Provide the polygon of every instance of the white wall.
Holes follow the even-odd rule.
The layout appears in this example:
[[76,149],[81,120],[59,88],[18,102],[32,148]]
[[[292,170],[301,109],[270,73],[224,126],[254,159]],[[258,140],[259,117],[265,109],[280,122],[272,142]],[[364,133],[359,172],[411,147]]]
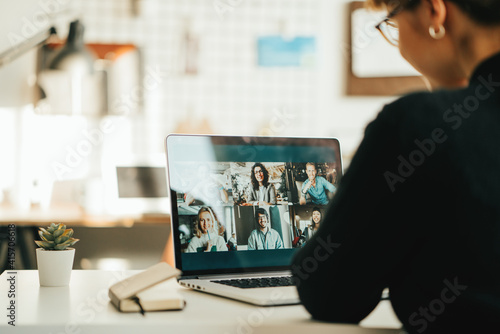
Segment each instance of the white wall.
[[[207,123],[213,133],[254,135],[259,134],[290,136],[335,136],[341,140],[347,163],[360,142],[366,124],[373,119],[384,104],[394,98],[350,97],[345,95],[347,7],[349,0],[150,0],[128,1],[104,0],[72,0],[70,4],[73,15],[81,18],[86,27],[85,40],[90,43],[134,43],[142,51],[144,75],[157,75],[158,85],[145,91],[144,112],[129,118],[111,118],[112,125],[102,138],[104,147],[91,147],[92,151],[117,156],[147,155],[163,153],[163,139],[169,133],[177,130],[182,122],[205,132]],[[0,185],[11,189],[13,180],[26,180],[28,189],[32,181],[55,176],[52,166],[56,162],[64,162],[70,149],[74,150],[87,138],[84,133],[94,132],[99,125],[95,122],[62,117],[37,115],[19,106],[16,110],[0,110],[0,132],[7,138],[17,138],[16,148],[24,151],[17,155],[9,147],[0,145],[0,153],[10,166],[0,167]],[[256,63],[256,37],[274,34],[289,36],[302,35],[316,36],[318,44],[316,66],[303,68],[257,68]],[[186,26],[199,42],[199,69],[197,75],[186,75],[182,69],[182,44]],[[72,169],[73,178],[81,177],[84,172],[92,169],[86,159]],[[233,4],[233,9],[221,16],[213,6],[215,2]],[[33,167],[22,174],[12,175],[12,171],[23,171],[29,166]],[[18,192],[29,196],[30,190],[19,191],[22,187],[18,185]],[[0,79],[5,83],[11,79],[4,74]],[[45,156],[43,162],[35,157]]]
[[[86,0],[74,2],[86,25],[86,40],[90,42],[113,43],[135,43],[143,50],[145,68],[158,69],[162,74],[162,81],[157,90],[146,91],[145,116],[143,122],[147,135],[136,139],[144,142],[140,145],[154,152],[162,150],[162,139],[168,133],[177,129],[180,122],[186,121],[194,126],[205,118],[213,132],[227,134],[267,134],[291,136],[337,136],[342,140],[345,155],[349,156],[359,144],[365,124],[376,115],[382,104],[392,98],[370,98],[348,97],[344,96],[346,56],[347,0],[222,0],[218,1],[200,0],[140,0],[135,14],[130,2]],[[316,36],[319,45],[315,68],[290,68],[264,69],[256,67],[256,37],[271,34]],[[197,75],[185,75],[182,70],[182,38],[185,28],[199,41],[199,70]],[[225,4],[227,11],[222,14],[214,7],[214,3]]]

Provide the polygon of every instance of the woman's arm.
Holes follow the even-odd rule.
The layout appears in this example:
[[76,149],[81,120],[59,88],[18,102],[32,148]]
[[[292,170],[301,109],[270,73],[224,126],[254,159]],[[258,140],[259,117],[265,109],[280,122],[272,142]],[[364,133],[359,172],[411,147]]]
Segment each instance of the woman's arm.
[[276,203],[276,192],[275,188],[273,184],[269,184],[269,202],[266,204],[271,205],[275,205]]
[[266,190],[265,199],[267,199],[267,201],[259,201],[255,203],[259,205],[261,205],[259,204],[274,205],[276,204],[276,193],[274,185],[270,183],[267,188]]
[[344,177],[340,182],[336,195],[319,229],[296,255],[293,261],[292,268],[302,303],[315,319],[328,321],[357,323],[370,313],[379,302],[382,290],[388,286],[390,274],[397,270],[399,264],[415,244],[416,234],[414,227],[404,220],[408,215],[408,200],[403,189],[394,194],[388,185],[384,175],[389,170],[397,170],[398,156],[403,154],[398,133],[392,121],[382,114],[367,127],[364,138]]
[[246,193],[247,199],[247,203],[254,204],[258,203],[257,202],[257,199],[255,195],[255,192],[252,186],[250,185],[247,189]]

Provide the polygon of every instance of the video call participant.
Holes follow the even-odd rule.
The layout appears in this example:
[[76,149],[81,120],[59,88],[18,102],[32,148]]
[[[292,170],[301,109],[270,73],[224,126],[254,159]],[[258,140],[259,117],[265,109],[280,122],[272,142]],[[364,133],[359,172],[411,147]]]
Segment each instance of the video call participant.
[[262,208],[256,209],[256,221],[258,228],[253,230],[250,235],[248,239],[248,250],[253,250],[282,249],[284,246],[281,237],[278,232],[270,227],[269,224],[270,223],[268,214],[266,210]]
[[303,233],[305,240],[306,241],[307,241],[316,233],[319,228],[322,216],[320,209],[318,207],[314,207],[312,212],[311,221],[311,225],[305,229],[304,233]]
[[255,163],[251,169],[251,184],[248,188],[246,193],[247,199],[247,203],[254,205],[276,205],[276,192],[275,188],[273,184],[269,183],[269,173],[263,164],[259,163]]
[[195,235],[191,240],[187,248],[186,252],[203,252],[228,251],[224,238],[218,234],[218,221],[212,209],[208,207],[203,207],[199,209],[197,220]]
[[301,195],[299,203],[303,205],[307,203],[306,196],[309,195],[313,204],[320,205],[324,205],[328,204],[328,197],[326,193],[326,189],[332,193],[336,192],[336,187],[324,178],[317,175],[316,164],[309,162],[306,165],[306,172],[308,179],[303,183],[301,191]]
[[233,235],[229,238],[228,242],[229,250],[235,251],[236,249],[237,251],[237,247],[236,234],[234,233],[231,234]]

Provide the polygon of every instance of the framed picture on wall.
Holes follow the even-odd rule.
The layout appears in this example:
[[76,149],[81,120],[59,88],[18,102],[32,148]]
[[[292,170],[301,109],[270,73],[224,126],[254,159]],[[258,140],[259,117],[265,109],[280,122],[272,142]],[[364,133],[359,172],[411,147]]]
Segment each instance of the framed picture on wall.
[[379,12],[371,11],[364,8],[364,2],[359,1],[349,3],[348,50],[347,94],[352,95],[362,95],[383,96],[398,95],[418,90],[427,90],[426,84],[423,78],[401,55],[398,48],[388,43],[375,27],[387,15],[385,11]]

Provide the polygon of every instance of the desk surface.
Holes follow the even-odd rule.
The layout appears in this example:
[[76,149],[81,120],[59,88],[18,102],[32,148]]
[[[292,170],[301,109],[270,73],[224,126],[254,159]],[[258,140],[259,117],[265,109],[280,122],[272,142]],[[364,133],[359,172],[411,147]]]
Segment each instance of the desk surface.
[[[182,294],[187,303],[183,311],[150,312],[143,316],[138,313],[119,313],[109,301],[108,294],[108,286],[138,271],[114,271],[74,270],[69,287],[39,287],[37,270],[18,270],[15,275],[15,297],[9,297],[10,283],[8,279],[13,275],[6,271],[0,277],[0,308],[2,312],[0,326],[0,333],[38,333],[42,329],[42,333],[126,333],[218,333],[252,334],[261,333],[340,333],[344,334],[369,333],[403,333],[388,301],[382,301],[374,311],[361,323],[362,327],[353,325],[333,324],[312,321],[309,315],[302,305],[271,307],[259,307],[194,291],[180,287],[174,280],[169,283]],[[9,326],[8,309],[13,300],[15,304],[15,327]]]
[[10,206],[0,206],[0,225],[6,225],[13,224],[17,226],[39,226],[50,225],[50,223],[63,223],[71,227],[76,226],[101,227],[130,227],[137,223],[149,223],[170,224],[170,214],[164,214],[112,215],[108,214],[94,215],[86,213],[80,206],[74,205],[61,205],[43,209],[38,207],[27,210],[22,210],[18,208]]

